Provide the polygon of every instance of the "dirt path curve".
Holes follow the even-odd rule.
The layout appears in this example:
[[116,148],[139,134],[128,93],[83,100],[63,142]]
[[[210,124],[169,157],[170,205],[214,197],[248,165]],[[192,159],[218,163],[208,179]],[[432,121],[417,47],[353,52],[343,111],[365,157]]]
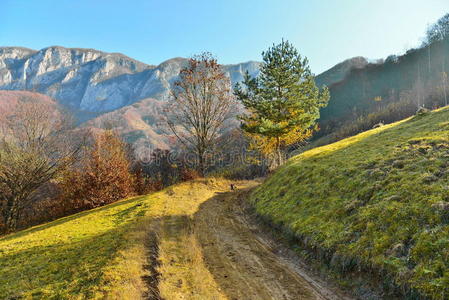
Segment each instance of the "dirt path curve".
[[249,189],[257,185],[254,181],[237,182],[238,191],[230,191],[229,182],[223,181],[212,182],[207,179],[176,186],[159,194],[152,209],[153,217],[151,221],[148,262],[149,275],[146,279],[149,291],[143,298],[156,300],[187,299],[229,299],[233,300],[270,299],[280,300],[285,299],[305,300],[318,299],[349,299],[341,295],[316,278],[310,276],[306,266],[299,261],[294,253],[263,232],[255,220],[241,208]]
[[337,295],[335,291],[331,290],[323,283],[311,277],[295,258],[287,255],[288,249],[284,249],[259,230],[254,220],[246,214],[242,208],[242,201],[247,189],[256,184],[253,182],[246,182],[240,191],[219,193],[211,199],[203,203],[194,217],[194,230],[202,248],[206,266],[209,270],[225,295],[230,299],[347,299],[346,297]]

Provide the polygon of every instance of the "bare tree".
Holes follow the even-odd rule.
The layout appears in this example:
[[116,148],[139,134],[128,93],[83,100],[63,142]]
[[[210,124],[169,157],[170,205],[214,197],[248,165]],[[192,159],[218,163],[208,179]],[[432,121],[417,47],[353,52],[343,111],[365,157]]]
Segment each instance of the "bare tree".
[[440,18],[437,22],[428,27],[426,37],[426,42],[427,44],[431,44],[437,41],[440,41],[444,39],[449,36],[449,14],[445,14],[444,16]]
[[0,206],[6,231],[11,232],[17,228],[17,223],[24,208],[31,204],[35,192],[45,184],[56,177],[59,173],[73,162],[82,144],[82,138],[75,139],[70,120],[67,115],[63,114],[54,104],[46,103],[39,103],[29,99],[18,103],[14,111],[5,118],[1,125],[0,138]]
[[169,104],[168,125],[179,141],[187,147],[194,150],[198,159],[198,170],[203,176],[206,167],[205,158],[207,151],[212,149],[226,120],[232,116],[232,110],[235,108],[236,102],[232,92],[231,83],[229,78],[224,72],[221,65],[217,63],[216,59],[212,57],[210,53],[204,53],[190,59],[187,67],[181,70],[179,76],[179,80],[175,82],[171,91],[172,95],[172,99]]
[[443,71],[443,72],[440,73],[440,88],[444,96],[444,106],[446,106],[448,105],[447,88],[448,78],[447,73]]
[[424,85],[421,78],[421,70],[419,62],[417,68],[416,80],[412,89],[416,96],[416,102],[417,108],[424,106]]

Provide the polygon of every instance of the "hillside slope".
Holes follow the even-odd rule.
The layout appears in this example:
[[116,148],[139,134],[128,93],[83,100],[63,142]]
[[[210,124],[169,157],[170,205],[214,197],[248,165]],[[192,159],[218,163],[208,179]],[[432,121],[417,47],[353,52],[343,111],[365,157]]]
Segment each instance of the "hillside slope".
[[317,86],[321,87],[322,85],[331,86],[345,79],[345,77],[349,75],[354,69],[361,69],[367,66],[369,63],[367,59],[363,57],[353,57],[342,62],[338,64],[318,75],[315,78]]
[[27,91],[8,91],[0,90],[0,121],[7,116],[11,114],[14,110],[17,104],[22,101],[25,102],[30,101],[34,101],[37,103],[56,105],[55,101],[49,97],[41,94]]
[[400,295],[410,298],[426,297],[436,299],[449,299],[449,109],[445,108],[372,130],[327,146],[313,149],[294,157],[253,193],[250,200],[259,215],[298,240],[297,245],[310,255],[326,262],[330,268],[344,274],[360,271],[370,276],[375,275],[386,292],[385,297]]

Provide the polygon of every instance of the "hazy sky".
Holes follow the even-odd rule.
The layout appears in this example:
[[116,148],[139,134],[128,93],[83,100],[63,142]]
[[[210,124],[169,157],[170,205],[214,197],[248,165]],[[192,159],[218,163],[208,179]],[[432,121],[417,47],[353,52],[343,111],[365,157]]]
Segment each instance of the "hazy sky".
[[270,0],[177,0],[0,0],[0,46],[21,46],[38,49],[53,45],[70,47],[93,48],[109,52],[120,52],[149,64],[157,64],[169,58],[180,56],[186,57],[205,50],[209,51],[216,55],[221,63],[234,63],[260,59],[260,53],[273,43],[279,43],[282,38],[290,40],[302,54],[308,57],[313,72],[319,73],[348,58],[355,56],[364,56],[370,58],[384,58],[390,54],[399,54],[411,47],[418,46],[427,26],[449,11],[449,0]]

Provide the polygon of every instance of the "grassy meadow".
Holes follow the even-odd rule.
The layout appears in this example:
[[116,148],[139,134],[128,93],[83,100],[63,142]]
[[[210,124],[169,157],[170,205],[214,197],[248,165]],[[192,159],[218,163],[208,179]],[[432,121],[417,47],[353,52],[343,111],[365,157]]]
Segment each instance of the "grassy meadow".
[[[164,275],[160,282],[159,292],[162,296],[175,298],[180,295],[213,293],[212,287],[214,283],[202,262],[202,255],[195,243],[189,243],[193,238],[188,231],[181,230],[174,232],[170,226],[164,229],[161,220],[167,221],[183,219],[196,212],[201,203],[214,195],[217,190],[228,188],[228,183],[211,179],[184,183],[150,195],[127,199],[99,208],[80,213],[5,236],[0,238],[0,299],[6,299],[137,299],[148,293],[148,287],[142,277],[149,274],[144,269],[150,262],[148,256],[148,247],[150,233],[155,233],[159,241],[159,259],[162,264],[159,271]],[[177,281],[184,282],[183,286],[177,287]],[[172,264],[171,260],[176,260],[176,264]],[[180,224],[183,229],[186,224]]]
[[139,197],[122,201],[100,208],[84,212],[41,225],[0,238],[0,298],[15,298],[13,297],[54,299],[69,298],[79,299],[88,298],[99,298],[108,292],[116,283],[125,286],[133,282],[119,282],[130,272],[139,270],[132,270],[133,266],[120,265],[126,257],[133,254],[132,248],[136,246],[132,233],[138,221],[156,203],[151,197]]

